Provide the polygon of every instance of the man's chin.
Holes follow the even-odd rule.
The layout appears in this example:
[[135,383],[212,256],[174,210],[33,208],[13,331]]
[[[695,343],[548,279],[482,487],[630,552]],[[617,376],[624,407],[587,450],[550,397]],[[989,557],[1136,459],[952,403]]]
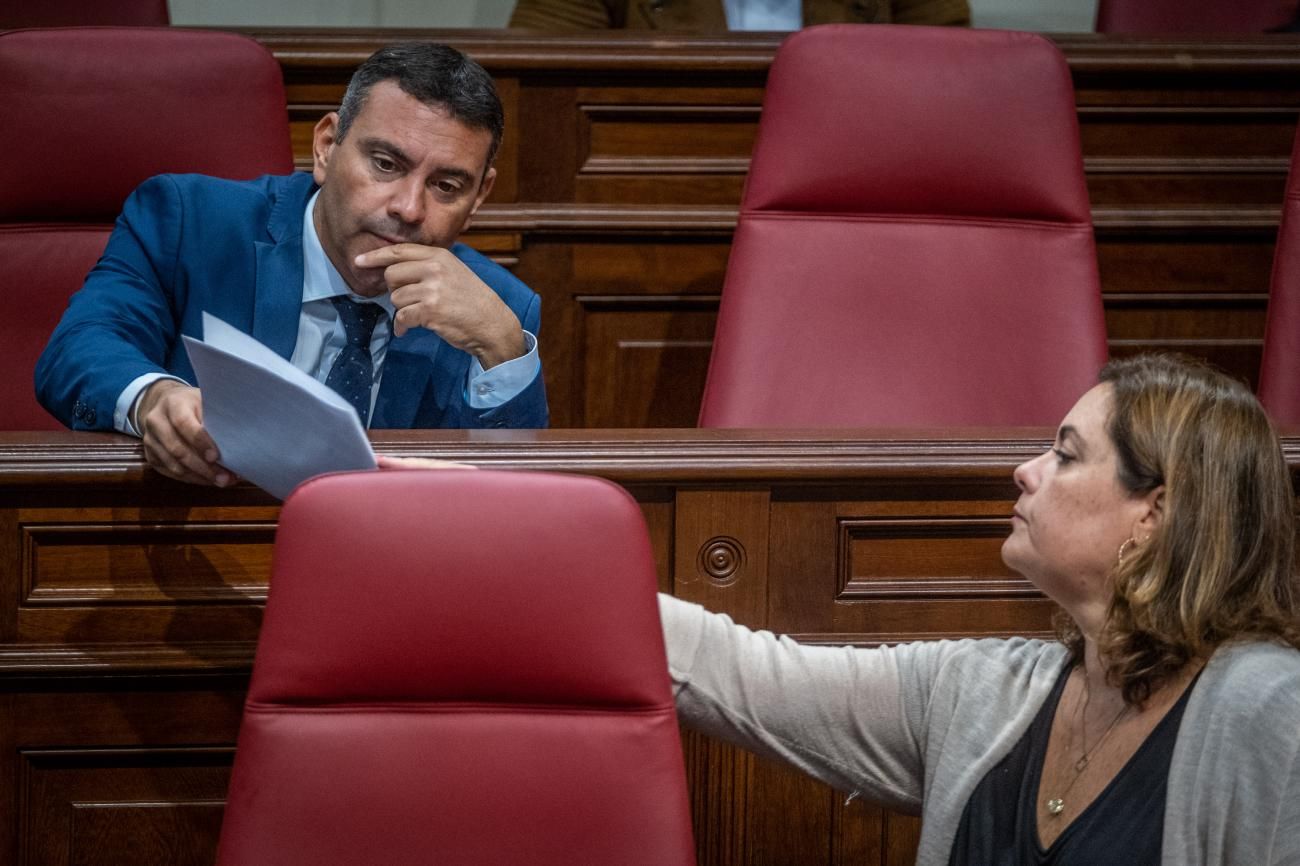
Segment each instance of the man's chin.
[[388,286],[381,281],[376,285],[370,283],[352,284],[350,282],[349,287],[353,293],[361,297],[372,298],[380,296],[384,294],[388,291]]
[[369,298],[381,295],[388,291],[388,287],[384,279],[384,268],[360,269],[354,267],[340,274],[350,290],[356,295]]

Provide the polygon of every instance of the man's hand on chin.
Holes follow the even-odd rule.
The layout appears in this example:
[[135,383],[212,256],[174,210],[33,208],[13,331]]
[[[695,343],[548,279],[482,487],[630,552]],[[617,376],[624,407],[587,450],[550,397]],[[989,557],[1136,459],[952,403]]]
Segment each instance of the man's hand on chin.
[[519,320],[505,303],[461,261],[447,249],[403,242],[356,256],[355,265],[364,268],[382,268],[395,309],[394,335],[399,337],[412,327],[424,327],[437,333],[450,344],[477,357],[485,370],[526,354],[527,346]]
[[235,483],[237,477],[218,464],[220,456],[217,447],[203,426],[200,390],[173,379],[162,379],[153,383],[140,394],[135,415],[147,462],[157,471],[172,478],[190,483],[224,487]]

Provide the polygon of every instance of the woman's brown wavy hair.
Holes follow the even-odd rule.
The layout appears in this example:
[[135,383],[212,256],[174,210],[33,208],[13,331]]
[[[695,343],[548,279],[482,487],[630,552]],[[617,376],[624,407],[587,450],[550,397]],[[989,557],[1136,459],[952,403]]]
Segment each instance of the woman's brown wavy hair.
[[[1217,646],[1234,639],[1272,639],[1300,649],[1300,588],[1293,561],[1296,533],[1295,507],[1290,475],[1275,430],[1249,388],[1201,362],[1175,355],[1147,355],[1111,361],[1102,369],[1098,381],[1112,385],[1108,432],[1116,448],[1119,482],[1136,496],[1165,485],[1161,525],[1147,541],[1139,538],[1113,570],[1113,597],[1097,643],[1111,683],[1121,689],[1127,703],[1140,705],[1194,658],[1207,659]],[[1083,638],[1076,625],[1063,616],[1058,619],[1058,633],[1077,658],[1082,658]]]

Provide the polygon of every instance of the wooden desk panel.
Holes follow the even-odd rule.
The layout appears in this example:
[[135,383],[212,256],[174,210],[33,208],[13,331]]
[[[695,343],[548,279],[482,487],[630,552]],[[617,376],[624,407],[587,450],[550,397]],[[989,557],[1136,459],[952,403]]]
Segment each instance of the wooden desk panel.
[[[0,862],[20,864],[210,864],[266,588],[277,504],[252,487],[220,490],[171,483],[144,470],[137,441],[108,434],[0,433],[0,812],[17,818],[0,824]],[[1009,476],[1014,465],[1048,447],[1049,431],[766,433],[738,431],[575,430],[376,433],[380,453],[457,459],[485,467],[589,473],[621,483],[637,498],[647,519],[662,589],[724,611],[743,623],[785,631],[814,642],[867,645],[913,638],[1047,633],[1050,604],[1002,565],[997,554],[1016,493]],[[701,864],[908,863],[915,847],[917,822],[844,797],[798,774],[690,732],[684,740]],[[1300,439],[1288,438],[1285,449],[1292,467],[1300,467]]]
[[[260,29],[243,31],[267,44],[284,68],[296,159],[308,166],[311,126],[338,104],[350,71],[374,49],[397,38],[445,39],[483,62],[499,83],[508,122],[495,190],[467,239],[515,270],[544,297],[542,348],[555,427],[690,426],[697,415],[729,246],[771,59],[780,40],[772,34],[738,33],[715,36],[613,32],[563,36],[512,32]],[[1290,149],[1300,110],[1300,36],[1282,35],[1200,41],[1056,35],[1074,76],[1086,175],[1093,206],[1109,339],[1114,354],[1169,348],[1207,357],[1244,379],[1258,375],[1271,260]]]

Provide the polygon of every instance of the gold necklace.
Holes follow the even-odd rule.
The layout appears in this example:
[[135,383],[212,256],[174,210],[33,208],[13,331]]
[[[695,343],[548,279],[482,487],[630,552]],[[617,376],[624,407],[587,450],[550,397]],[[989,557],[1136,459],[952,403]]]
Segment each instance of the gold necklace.
[[1078,779],[1089,766],[1090,759],[1102,745],[1123,716],[1127,713],[1130,707],[1127,703],[1123,705],[1095,744],[1090,749],[1086,742],[1086,729],[1087,711],[1091,696],[1085,671],[1084,676],[1085,700],[1083,706],[1081,732],[1084,747],[1082,755],[1073,763],[1073,775],[1060,796],[1048,799],[1045,805],[1050,816],[1060,815],[1064,810],[1066,797]]

